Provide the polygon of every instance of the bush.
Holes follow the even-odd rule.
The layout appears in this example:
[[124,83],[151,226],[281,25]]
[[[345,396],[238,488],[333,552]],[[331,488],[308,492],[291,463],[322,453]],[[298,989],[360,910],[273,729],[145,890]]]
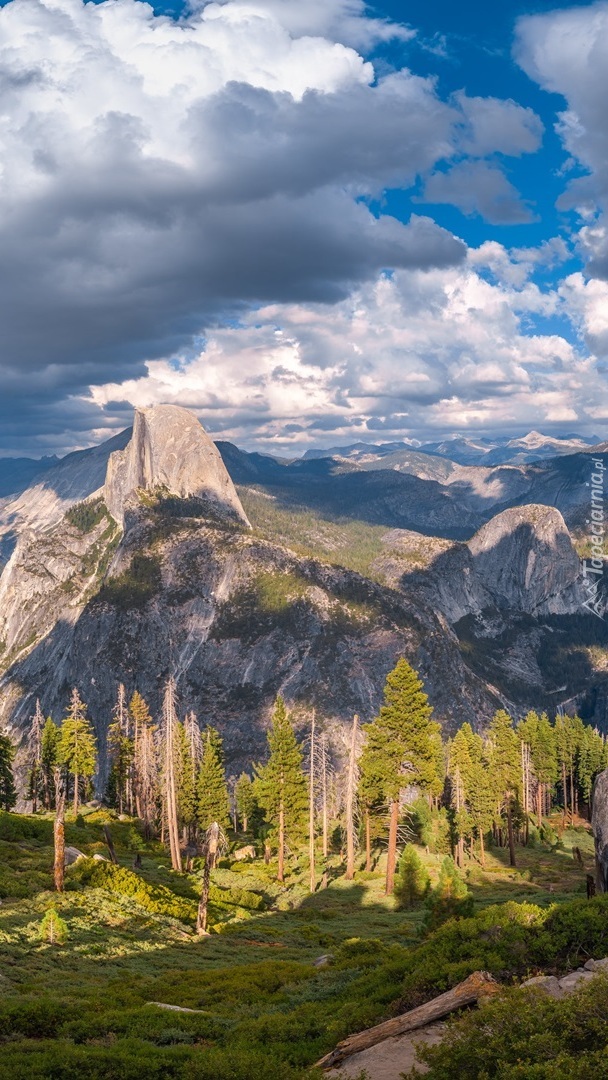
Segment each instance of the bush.
[[428,911],[423,923],[423,930],[427,933],[434,930],[449,919],[458,918],[465,918],[471,916],[473,911],[473,899],[453,860],[450,856],[446,856],[443,860],[437,885],[427,898]]
[[421,859],[414,845],[408,844],[404,849],[400,859],[394,889],[398,909],[412,909],[422,903],[429,891],[430,883],[428,872]]
[[73,880],[77,880],[82,884],[109,890],[131,898],[147,911],[173,918],[189,924],[196,920],[196,902],[179,897],[164,885],[152,885],[128,869],[104,861],[88,860],[78,865],[70,875]]
[[139,554],[134,555],[129,568],[121,574],[105,582],[98,594],[98,598],[104,602],[112,605],[123,611],[142,608],[160,591],[162,580],[160,562],[157,557]]
[[483,1006],[483,1024],[474,1010],[449,1028],[442,1042],[433,1048],[426,1048],[420,1052],[421,1060],[430,1064],[429,1080],[486,1080],[490,1077],[513,1080],[587,1080],[605,1075],[606,1054],[608,1050],[608,1026],[605,1021],[608,1005],[608,976],[598,976],[565,1000],[555,1000],[545,995],[519,988],[507,991]]

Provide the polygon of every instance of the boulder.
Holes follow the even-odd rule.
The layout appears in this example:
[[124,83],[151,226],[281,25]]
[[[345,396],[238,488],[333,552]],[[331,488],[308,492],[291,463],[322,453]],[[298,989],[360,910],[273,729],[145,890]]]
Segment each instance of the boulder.
[[317,968],[323,968],[328,966],[332,963],[333,959],[333,955],[328,953],[320,956],[313,961],[313,965]]
[[556,976],[541,975],[527,980],[521,984],[522,987],[531,988],[544,992],[555,998],[559,998],[563,996],[563,991]]
[[564,993],[568,993],[579,987],[585,982],[594,977],[594,971],[579,969],[570,973],[559,980],[559,987]]
[[105,856],[99,853],[95,853],[92,857],[94,860],[99,861],[109,861]]
[[233,856],[234,859],[240,861],[250,858],[255,858],[256,852],[254,845],[246,845],[234,851]]
[[75,863],[81,858],[86,858],[87,856],[80,850],[74,847],[66,846],[64,861],[65,866],[69,866]]

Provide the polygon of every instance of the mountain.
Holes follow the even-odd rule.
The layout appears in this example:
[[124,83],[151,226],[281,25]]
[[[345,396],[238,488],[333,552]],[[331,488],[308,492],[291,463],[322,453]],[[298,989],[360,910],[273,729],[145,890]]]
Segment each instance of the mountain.
[[20,492],[31,483],[34,478],[54,467],[59,459],[55,455],[38,459],[24,458],[0,458],[0,500]]
[[305,452],[304,460],[331,457],[341,461],[348,461],[368,467],[375,462],[382,462],[386,459],[413,450],[421,457],[440,457],[460,465],[489,467],[505,464],[518,465],[582,451],[600,441],[596,437],[586,438],[573,434],[560,437],[546,436],[534,430],[522,437],[489,439],[485,438],[455,437],[441,441],[421,444],[413,441],[393,442],[377,444],[356,443],[324,450],[310,449]]
[[[262,752],[265,728],[275,695],[282,692],[303,724],[313,706],[338,745],[353,711],[366,721],[379,706],[386,674],[404,654],[424,677],[437,717],[448,732],[466,719],[479,728],[501,703],[517,713],[532,706],[549,708],[576,698],[598,722],[605,723],[606,696],[601,668],[593,657],[608,655],[605,622],[583,611],[578,560],[563,516],[552,506],[532,505],[474,513],[465,509],[455,487],[390,470],[368,470],[323,459],[284,463],[262,455],[248,455],[225,443],[217,450],[192,413],[173,406],[136,411],[133,431],[58,464],[48,490],[37,483],[19,497],[23,524],[10,559],[0,578],[0,719],[22,736],[38,695],[44,710],[60,718],[72,686],[77,686],[90,707],[102,752],[118,682],[143,693],[157,712],[165,679],[175,674],[182,703],[221,730],[232,770]],[[562,457],[563,481],[580,483],[581,454],[575,467]],[[545,465],[538,465],[530,482],[548,484]],[[395,522],[415,521],[417,529],[394,526]],[[42,489],[47,494],[42,509],[35,510]]]

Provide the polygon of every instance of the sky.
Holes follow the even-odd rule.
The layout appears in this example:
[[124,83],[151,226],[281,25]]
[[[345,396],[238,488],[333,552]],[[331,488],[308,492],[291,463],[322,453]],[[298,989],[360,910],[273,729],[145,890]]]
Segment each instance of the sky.
[[132,0],[11,0],[0,7],[0,454],[41,456],[90,445],[129,425],[133,407],[173,402],[194,409],[209,432],[250,449],[297,455],[308,448],[403,439],[421,443],[451,436],[521,435],[530,430],[605,438],[608,415],[608,2],[593,3],[388,0],[369,7],[360,0],[172,0],[152,6]]

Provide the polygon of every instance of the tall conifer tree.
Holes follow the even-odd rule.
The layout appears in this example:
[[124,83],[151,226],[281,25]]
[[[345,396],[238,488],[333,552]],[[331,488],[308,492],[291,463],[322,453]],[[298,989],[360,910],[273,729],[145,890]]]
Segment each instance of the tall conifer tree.
[[88,780],[93,776],[96,766],[96,742],[92,727],[87,715],[87,706],[81,699],[78,691],[73,689],[70,703],[60,730],[58,744],[58,760],[65,767],[67,772],[73,779],[73,811],[77,814],[79,801],[79,787],[81,780]]
[[208,727],[203,734],[203,746],[197,784],[198,797],[197,806],[197,818],[200,829],[204,832],[215,822],[223,829],[229,828],[230,822],[228,793],[223,763],[223,753],[221,737],[215,728]]
[[9,736],[4,733],[0,733],[0,808],[6,811],[10,811],[15,805],[17,801],[17,796],[13,771],[13,763],[15,755],[15,749]]
[[283,698],[277,697],[271,727],[267,735],[269,758],[266,764],[256,766],[255,795],[260,806],[264,811],[278,844],[278,881],[284,881],[284,863],[287,837],[299,839],[305,833],[308,804],[307,787],[302,768],[302,756]]
[[384,690],[384,702],[376,719],[365,727],[370,755],[380,768],[383,794],[389,805],[389,834],[386,881],[386,895],[393,891],[395,868],[401,790],[409,785],[415,785],[426,791],[432,788],[437,775],[437,734],[441,728],[431,719],[432,710],[419,676],[403,657],[388,675]]

